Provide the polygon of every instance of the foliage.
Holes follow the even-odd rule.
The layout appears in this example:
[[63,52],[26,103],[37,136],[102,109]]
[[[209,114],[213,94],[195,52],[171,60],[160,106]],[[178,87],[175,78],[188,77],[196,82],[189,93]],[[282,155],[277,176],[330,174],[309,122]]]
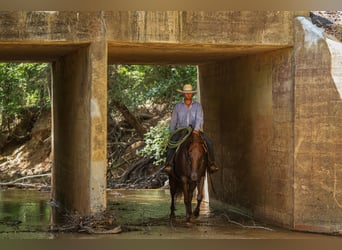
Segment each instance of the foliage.
[[142,105],[149,104],[153,104],[168,103],[172,106],[179,99],[174,99],[177,88],[181,88],[186,83],[196,83],[197,79],[197,66],[179,66],[167,65],[163,66],[159,65],[110,65],[108,69],[108,77],[109,81],[108,91],[109,107],[111,107],[111,98],[115,98],[133,110]]
[[50,99],[48,86],[49,64],[45,63],[0,63],[0,126],[1,130],[10,130],[10,127],[14,120],[21,118],[22,110],[28,107],[37,107],[42,108],[50,106]]
[[[176,89],[181,88],[186,83],[190,83],[194,85],[197,81],[197,67],[189,65],[184,66],[166,65],[108,65],[108,112],[109,116],[114,117],[115,109],[114,100],[122,103],[134,113],[141,107],[156,104],[166,104],[164,110],[161,115],[168,114],[171,109],[181,98]],[[0,63],[0,131],[11,132],[14,121],[22,119],[23,110],[29,108],[34,107],[36,111],[50,106],[50,64],[44,63]],[[146,147],[138,153],[152,159],[155,165],[162,164],[165,160],[165,151],[168,140],[168,124],[160,122],[155,126],[150,127],[149,132],[145,134],[145,141]]]
[[[195,86],[197,79],[197,67],[189,65],[182,66],[176,65],[108,65],[108,114],[110,118],[115,117],[115,110],[114,100],[121,102],[134,113],[140,107],[146,105],[161,104],[165,105],[164,113],[169,114],[175,103],[181,100],[182,96],[178,94],[177,89],[181,89],[185,83],[191,83]],[[165,152],[169,137],[168,125],[161,122],[155,126],[150,127],[149,132],[145,133],[144,140],[146,146],[138,152],[141,156],[151,158],[155,166],[166,162],[166,157]]]
[[149,133],[148,131],[145,135],[144,141],[145,143],[146,144],[144,148],[136,152],[140,155],[149,158],[153,161],[153,164],[157,166],[162,164],[166,162],[166,150],[169,139],[169,125],[163,122],[159,122],[156,126],[150,128]]

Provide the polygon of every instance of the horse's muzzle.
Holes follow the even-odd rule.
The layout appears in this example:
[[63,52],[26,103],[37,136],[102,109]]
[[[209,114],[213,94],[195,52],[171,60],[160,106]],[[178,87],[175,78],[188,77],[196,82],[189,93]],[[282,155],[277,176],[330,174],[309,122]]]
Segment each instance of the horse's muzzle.
[[192,181],[197,181],[198,177],[198,176],[196,172],[192,172],[190,177]]

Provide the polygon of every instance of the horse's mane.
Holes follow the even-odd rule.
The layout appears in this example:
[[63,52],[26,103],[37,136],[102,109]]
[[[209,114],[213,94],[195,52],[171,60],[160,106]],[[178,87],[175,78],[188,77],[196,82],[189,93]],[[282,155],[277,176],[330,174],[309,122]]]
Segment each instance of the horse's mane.
[[204,144],[204,142],[203,138],[199,135],[193,133],[192,132],[180,146],[179,151],[184,150],[184,148],[189,148],[191,144],[196,143]]

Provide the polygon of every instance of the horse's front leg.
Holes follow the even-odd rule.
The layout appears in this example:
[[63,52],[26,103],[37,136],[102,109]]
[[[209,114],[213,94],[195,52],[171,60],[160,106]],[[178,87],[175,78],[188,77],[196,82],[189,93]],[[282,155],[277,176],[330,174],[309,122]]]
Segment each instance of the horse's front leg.
[[190,195],[192,199],[192,195],[189,191],[189,186],[188,182],[185,178],[182,180],[183,186],[183,191],[184,201],[186,216],[186,221],[187,223],[190,222],[192,212],[191,205]]
[[187,222],[190,222],[190,219],[192,215],[192,204],[193,194],[196,187],[196,182],[193,182],[191,180],[187,187],[187,212],[188,210],[187,215]]
[[203,197],[203,196],[204,178],[205,180],[204,176],[203,178],[202,176],[197,184],[197,205],[193,213],[195,217],[198,217],[200,212],[200,207]]

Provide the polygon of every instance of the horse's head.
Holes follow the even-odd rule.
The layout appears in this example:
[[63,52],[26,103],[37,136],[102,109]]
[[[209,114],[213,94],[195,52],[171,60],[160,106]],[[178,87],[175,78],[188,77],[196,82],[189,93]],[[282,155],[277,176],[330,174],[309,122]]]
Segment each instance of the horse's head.
[[190,177],[192,181],[197,181],[200,176],[204,174],[205,168],[204,163],[205,157],[205,153],[203,145],[203,140],[200,136],[196,134],[192,134],[189,147],[188,150],[189,159],[191,168],[191,173]]

